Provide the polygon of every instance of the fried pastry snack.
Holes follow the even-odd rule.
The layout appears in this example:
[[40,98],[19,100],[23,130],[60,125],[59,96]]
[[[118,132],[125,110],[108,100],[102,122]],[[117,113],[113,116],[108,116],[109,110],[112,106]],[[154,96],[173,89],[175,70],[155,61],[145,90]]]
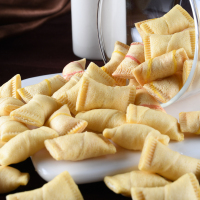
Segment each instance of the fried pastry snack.
[[188,57],[184,49],[182,48],[180,49],[171,51],[171,52],[164,54],[153,59],[148,60],[143,63],[135,68],[132,72],[136,79],[139,84],[143,86],[145,84],[153,81],[159,79],[164,78],[170,76],[174,74],[178,71],[180,71],[183,69],[183,65],[186,59],[187,61]]
[[193,28],[189,29],[187,29],[181,32],[175,33],[171,35],[156,35],[158,34],[146,35],[144,37],[144,42],[145,60],[147,60],[152,59],[156,57],[174,50],[177,50],[181,48],[184,48],[187,54],[190,59],[193,59],[194,55],[195,47],[195,29]]
[[8,141],[20,133],[25,132],[23,131],[29,130],[26,125],[20,122],[16,121],[15,121],[9,116],[4,116],[0,117],[0,133],[1,139],[3,142],[7,142]]
[[12,97],[3,97],[5,98],[0,98],[0,116],[6,116],[10,115],[10,112],[22,106],[23,105],[25,104],[20,100],[16,98]]
[[21,89],[21,76],[18,74],[17,74],[8,81],[1,86],[0,89],[0,98],[9,97],[13,97],[18,99],[22,99],[21,98],[17,91],[20,87]]
[[130,104],[127,109],[126,119],[127,123],[131,123],[144,124],[149,126],[157,130],[161,133],[170,137],[170,139],[180,141],[184,140],[184,134],[180,132],[179,127],[178,120],[172,116],[166,113],[154,110],[146,107],[133,105],[134,104]]
[[140,159],[138,167],[140,170],[149,172],[156,173],[168,179],[173,181],[176,180],[183,175],[187,173],[191,172],[195,174],[198,180],[200,180],[200,159],[198,159],[183,155],[177,152],[172,150],[158,141],[158,140],[153,137],[149,137],[145,142]]
[[129,172],[112,176],[106,176],[104,179],[106,186],[114,192],[118,194],[122,194],[126,196],[131,196],[131,188],[134,187],[159,187],[164,186],[172,182],[166,180],[162,177],[158,175],[151,173],[143,171],[132,171],[130,172]]
[[81,132],[85,129],[88,123],[86,121],[79,119],[77,119],[71,116],[68,106],[66,104],[52,114],[48,120],[45,125],[55,130],[59,135],[60,136],[68,134],[80,133]]
[[45,141],[45,146],[46,148],[54,159],[59,160],[68,160],[75,161],[82,160],[90,158],[97,157],[109,154],[113,154],[116,153],[116,149],[114,145],[107,139],[102,136],[102,134],[98,134],[91,132],[84,132],[82,133],[74,134],[61,136],[57,138],[51,139]]
[[15,110],[10,113],[10,115],[14,120],[19,121],[23,123],[39,127],[41,127],[50,116],[51,114],[57,110],[61,106],[57,101],[50,97],[45,95],[37,94],[36,94],[28,103]]
[[83,59],[76,61],[71,62],[64,67],[62,74],[64,78],[68,81],[69,81],[71,77],[77,73],[81,73],[80,74],[84,73],[86,63],[86,59],[84,57]]
[[182,86],[182,73],[177,73],[171,76],[160,80],[156,80],[146,84],[143,86],[146,90],[151,95],[156,99],[161,102],[164,103],[168,102],[171,99],[181,90]]
[[200,111],[193,111],[189,112],[183,112],[179,113],[179,116],[180,128],[182,132],[194,133],[195,134],[200,134]]
[[133,69],[145,61],[144,52],[144,47],[143,43],[138,42],[135,42],[131,43],[129,50],[124,59],[119,65],[115,71],[113,72],[112,76],[120,78],[129,79],[133,79],[135,78],[132,73],[131,70]]
[[[134,77],[133,79],[129,79],[128,85],[130,86],[134,86],[133,85],[137,87],[140,87],[140,85],[136,80]],[[142,87],[142,86],[141,85],[141,87]]]
[[[118,66],[122,61],[125,57],[129,49],[129,46],[118,41],[115,44],[113,53],[112,54],[110,61],[104,66],[101,69],[105,71],[105,72],[111,76],[112,76],[112,73],[116,70]],[[117,84],[121,86],[126,85],[126,80],[124,79],[118,78],[114,78]]]
[[34,190],[23,192],[12,194],[9,195],[5,198],[8,200],[25,200],[29,199],[46,200],[67,200],[65,199],[74,200],[83,200],[82,194],[81,193],[78,187],[70,175],[67,171],[65,171],[61,173],[52,180],[49,182],[45,184],[40,188]]
[[44,141],[47,139],[52,139],[59,136],[57,132],[52,129],[43,126],[37,129],[29,130],[23,132],[19,134],[10,140],[1,148],[0,149],[0,164],[3,165],[8,165],[16,163],[23,161],[34,154],[38,151],[44,148]]
[[6,166],[0,166],[0,194],[5,193],[7,193],[16,189],[21,185],[27,185],[29,178],[30,178],[28,173],[22,173],[18,170],[12,167]]
[[87,128],[92,131],[99,132],[104,132],[102,131],[106,128],[113,128],[121,125],[126,123],[126,115],[124,112],[112,109],[94,109],[92,110],[78,113],[75,117],[76,118],[84,120],[88,122],[88,124]]
[[154,187],[150,188],[140,187],[132,187],[131,189],[131,193],[132,199],[137,200],[179,200],[177,199],[186,200],[191,200],[189,199],[196,200],[200,200],[200,190],[198,181],[193,173],[187,173],[174,182],[170,184],[168,184],[162,187]]
[[59,89],[67,82],[62,76],[58,75],[55,76],[48,79],[46,79],[39,83],[34,85],[27,86],[23,88],[17,90],[17,91],[24,101],[27,103],[37,94],[41,94],[49,96],[52,96],[54,92],[55,92]]
[[146,125],[140,124],[123,124],[123,125],[110,129],[105,129],[103,132],[103,136],[107,138],[112,140],[113,142],[126,149],[133,150],[142,150],[146,137],[147,138],[151,136],[152,136],[157,139],[165,145],[168,145],[170,139],[169,136],[161,134],[160,132]]
[[83,77],[81,81],[81,85],[79,90],[77,99],[76,104],[76,111],[84,111],[101,108],[102,109],[113,109],[120,110],[124,112],[125,112],[127,107],[130,103],[134,103],[135,99],[136,90],[135,86],[117,86],[115,87],[107,86],[94,80],[90,78]]
[[0,148],[5,145],[6,142],[3,142],[1,139],[0,141]]

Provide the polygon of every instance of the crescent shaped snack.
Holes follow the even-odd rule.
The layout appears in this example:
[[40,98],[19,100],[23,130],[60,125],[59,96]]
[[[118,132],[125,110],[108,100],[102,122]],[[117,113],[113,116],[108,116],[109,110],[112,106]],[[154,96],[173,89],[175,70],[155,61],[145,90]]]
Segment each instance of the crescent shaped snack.
[[156,80],[146,84],[143,86],[149,94],[153,96],[156,99],[161,102],[164,103],[168,102],[171,99],[181,90],[182,86],[182,72],[178,73],[177,73],[171,76],[160,80]]
[[115,71],[113,72],[112,76],[120,78],[129,79],[133,79],[135,78],[132,73],[131,70],[133,69],[145,61],[144,52],[144,47],[143,43],[138,42],[135,42],[131,43],[129,50],[124,59],[119,65]]
[[[114,50],[111,57],[110,61],[108,63],[107,62],[105,66],[104,66],[100,68],[112,77],[112,73],[116,70],[118,66],[122,61],[125,57],[129,49],[129,46],[118,41],[115,42]],[[117,84],[118,85],[122,86],[126,85],[126,81],[125,79],[117,78],[113,77]]]
[[22,99],[21,98],[17,91],[20,87],[21,89],[21,76],[18,74],[17,74],[8,81],[1,86],[0,89],[0,98],[9,97],[13,97],[18,99]]
[[113,128],[121,125],[127,123],[126,120],[126,115],[124,112],[112,109],[94,109],[92,110],[78,113],[75,117],[76,118],[84,120],[88,122],[88,124],[87,128],[92,131],[97,132],[104,132],[102,131],[106,128]]
[[83,59],[76,61],[71,62],[64,67],[63,70],[62,74],[64,78],[68,81],[69,81],[71,77],[77,73],[81,73],[80,74],[84,72],[86,63],[86,59],[84,57]]
[[179,116],[180,128],[182,132],[194,133],[195,134],[200,134],[200,111],[193,111],[189,112],[183,112],[179,113]]
[[67,82],[62,76],[58,75],[55,76],[48,79],[46,79],[39,83],[34,85],[27,86],[23,88],[17,90],[17,91],[23,100],[27,103],[37,94],[47,95],[48,96],[52,96],[54,92],[55,92],[59,89]]
[[158,175],[151,173],[143,171],[132,171],[122,174],[120,174],[112,176],[106,176],[104,179],[104,181],[107,187],[114,192],[118,194],[121,194],[125,196],[131,196],[131,188],[134,187],[159,187],[164,186],[172,182],[166,180],[162,177]]
[[6,166],[0,166],[0,194],[5,193],[7,193],[16,189],[21,185],[27,185],[29,178],[30,178],[28,173],[22,173],[18,170],[12,167]]
[[193,28],[189,29],[187,29],[181,32],[175,33],[171,35],[156,35],[158,34],[146,35],[144,37],[144,42],[145,60],[147,60],[152,59],[161,55],[167,53],[171,51],[181,49],[179,48],[184,48],[187,54],[190,59],[193,59],[194,55],[195,47],[195,29]]
[[107,86],[94,80],[90,78],[83,77],[81,81],[81,85],[79,90],[77,99],[76,104],[76,111],[80,112],[81,111],[85,111],[99,108],[102,109],[113,109],[120,110],[124,112],[125,112],[127,107],[130,103],[134,103],[135,99],[136,90],[135,86],[117,86],[115,87]]
[[21,106],[25,104],[20,100],[13,97],[3,97],[5,98],[0,98],[0,116],[6,116],[10,115],[10,112],[16,109],[21,107]]
[[164,145],[154,138],[153,137],[149,137],[145,142],[140,159],[138,167],[140,170],[149,172],[156,173],[168,179],[173,181],[176,180],[185,174],[191,172],[195,174],[198,180],[200,180],[200,160],[198,159],[183,155],[177,152],[170,149],[165,145]]
[[86,121],[79,119],[77,119],[71,116],[68,106],[66,104],[52,114],[48,120],[47,119],[46,126],[47,126],[55,130],[59,135],[60,136],[68,134],[80,133],[81,132],[85,129],[88,123]]
[[179,127],[178,120],[174,117],[166,113],[154,110],[146,107],[133,105],[134,104],[130,104],[127,109],[126,119],[128,123],[132,123],[143,124],[147,125],[157,130],[162,134],[167,135],[171,138],[169,139],[180,141],[184,140],[184,134],[180,132]]
[[29,199],[46,200],[67,200],[65,199],[74,200],[83,200],[82,194],[81,193],[78,187],[70,175],[67,171],[65,171],[61,173],[52,180],[49,182],[45,184],[40,188],[29,191],[12,194],[11,194],[7,196],[6,197],[7,200],[25,200]]
[[184,200],[191,200],[189,199],[196,200],[200,200],[200,190],[198,181],[195,176],[194,174],[190,173],[184,175],[176,181],[170,184],[168,184],[163,187],[154,187],[150,188],[138,187],[132,187],[131,189],[131,193],[132,199],[137,200],[166,200],[170,199],[177,200],[179,199]]
[[57,101],[50,97],[45,95],[37,94],[28,102],[28,103],[15,110],[10,113],[10,115],[14,120],[19,121],[23,123],[39,127],[41,127],[50,116],[53,112],[55,112],[59,107],[60,109],[60,105]]
[[107,139],[102,136],[102,134],[98,134],[90,132],[84,132],[82,133],[74,134],[61,136],[57,138],[48,140],[45,141],[45,146],[46,148],[54,159],[59,160],[66,160],[75,161],[82,160],[90,158],[97,157],[109,154],[113,154],[116,153],[116,149],[114,145]]
[[113,142],[126,149],[133,150],[142,150],[146,137],[147,138],[151,136],[155,137],[158,140],[165,145],[168,145],[170,139],[169,136],[161,134],[160,132],[146,125],[140,124],[123,124],[123,125],[110,129],[105,129],[103,132],[103,136],[107,138],[112,140]]
[[19,134],[10,140],[1,148],[0,149],[0,164],[3,165],[8,165],[18,163],[25,160],[26,159],[34,154],[38,151],[44,148],[44,141],[47,139],[52,139],[59,136],[57,132],[52,129],[43,126],[37,129],[29,130],[23,132]]
[[143,63],[135,68],[132,72],[136,79],[139,84],[143,86],[145,84],[153,81],[159,79],[165,78],[174,74],[178,71],[180,71],[183,69],[183,65],[186,59],[187,61],[188,57],[184,49],[182,48],[180,49],[171,51],[171,52],[164,54],[153,59],[148,60]]

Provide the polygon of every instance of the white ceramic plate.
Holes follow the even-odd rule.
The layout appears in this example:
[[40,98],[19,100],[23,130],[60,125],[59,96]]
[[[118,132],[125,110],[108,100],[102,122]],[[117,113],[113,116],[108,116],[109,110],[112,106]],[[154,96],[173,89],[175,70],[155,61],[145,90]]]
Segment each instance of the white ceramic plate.
[[[32,156],[32,161],[37,172],[44,180],[49,181],[53,179],[57,175],[66,170],[69,172],[77,184],[88,183],[97,181],[101,181],[107,175],[112,175],[129,171],[133,169],[137,169],[137,167],[140,157],[141,151],[132,151],[126,150],[120,147],[117,147],[117,153],[113,155],[102,156],[97,158],[88,159],[86,160],[73,162],[69,161],[57,161],[52,158],[45,148],[43,149]],[[170,148],[181,153],[192,157],[200,159],[200,136],[193,136],[186,136],[184,142],[170,142],[169,147]],[[171,115],[178,119],[178,114],[183,111],[189,111],[200,110],[200,95],[197,95],[182,101],[173,104],[165,108],[166,112]],[[40,76],[23,80],[22,83],[22,87],[35,84],[40,82],[45,79],[53,76],[57,74],[49,74],[51,75]]]

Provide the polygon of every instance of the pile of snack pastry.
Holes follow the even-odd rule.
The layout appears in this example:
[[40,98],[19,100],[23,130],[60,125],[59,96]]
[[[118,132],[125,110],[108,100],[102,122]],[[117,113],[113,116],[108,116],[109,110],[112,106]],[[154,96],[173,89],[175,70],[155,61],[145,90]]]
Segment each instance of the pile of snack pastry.
[[[200,134],[200,111],[180,113],[179,121],[165,112],[159,102],[166,102],[178,92],[182,83],[182,74],[187,79],[192,62],[191,60],[194,54],[194,21],[180,6],[175,6],[170,12],[160,18],[137,23],[136,25],[145,43],[133,43],[129,46],[116,41],[112,56],[109,62],[101,68],[91,62],[85,71],[86,59],[70,62],[63,70],[63,77],[59,75],[44,80],[37,84],[21,88],[21,78],[18,74],[0,87],[0,134],[1,138],[0,159],[0,193],[6,193],[16,189],[19,185],[27,185],[30,175],[8,166],[23,161],[45,147],[55,160],[62,160],[79,161],[90,158],[117,153],[116,146],[118,145],[131,151],[141,150],[141,157],[138,166],[139,170],[105,177],[104,181],[108,188],[116,193],[120,193],[126,196],[131,196],[135,200],[160,200],[164,199],[199,200],[200,196],[199,182],[200,178],[200,160],[186,156],[167,148],[170,139],[181,142],[184,138],[184,132]],[[81,193],[69,173],[65,171],[60,174],[41,188],[29,191],[8,195],[6,200],[17,200],[32,199],[65,199],[72,199],[76,200],[83,199]],[[129,84],[125,85],[128,78]]]

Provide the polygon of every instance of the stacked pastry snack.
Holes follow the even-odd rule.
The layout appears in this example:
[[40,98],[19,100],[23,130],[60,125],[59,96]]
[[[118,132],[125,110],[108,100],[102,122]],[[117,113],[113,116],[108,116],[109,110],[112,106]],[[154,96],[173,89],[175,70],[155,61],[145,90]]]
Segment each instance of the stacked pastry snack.
[[[177,152],[170,150],[167,146],[170,140],[184,141],[184,132],[200,133],[200,111],[188,113],[180,113],[180,125],[177,119],[167,114],[160,105],[159,101],[166,102],[179,92],[183,70],[184,83],[187,78],[192,64],[188,59],[193,57],[194,24],[192,18],[179,6],[175,6],[172,10],[161,18],[137,23],[136,26],[141,34],[144,44],[139,42],[133,43],[129,46],[117,41],[110,62],[100,68],[92,62],[84,72],[86,59],[69,63],[63,70],[63,77],[58,75],[34,85],[21,88],[21,77],[17,75],[0,87],[0,133],[1,138],[0,143],[0,185],[4,184],[0,189],[0,193],[9,192],[15,189],[20,185],[26,185],[30,176],[26,173],[22,173],[8,165],[21,162],[38,151],[45,147],[54,159],[61,160],[79,161],[108,154],[114,154],[117,150],[115,146],[118,145],[131,151],[138,150],[142,151],[140,161],[138,166],[139,170],[113,176],[106,176],[104,180],[106,185],[115,192],[131,197],[135,200],[179,199],[184,200],[200,200],[200,192],[198,180],[200,179],[200,160],[182,155]],[[78,188],[68,172],[63,172],[41,188],[30,191],[8,195],[6,200],[18,199],[18,200],[30,198],[49,200],[54,199],[71,199],[78,200],[83,198]],[[185,37],[185,45],[176,39],[180,37]],[[158,45],[157,39],[166,41]],[[126,79],[131,80],[126,86]]]

